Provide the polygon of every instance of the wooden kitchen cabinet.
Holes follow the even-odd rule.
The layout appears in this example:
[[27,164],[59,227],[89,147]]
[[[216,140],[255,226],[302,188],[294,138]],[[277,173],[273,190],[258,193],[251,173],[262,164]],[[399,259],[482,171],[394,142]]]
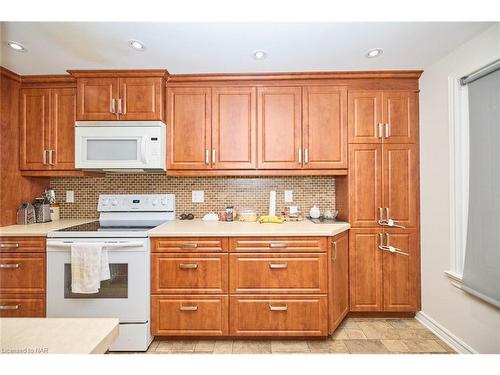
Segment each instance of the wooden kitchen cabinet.
[[26,88],[20,90],[20,170],[30,171],[74,170],[74,131],[76,115],[76,90],[71,87],[62,87],[60,88]]
[[293,169],[302,168],[302,128],[301,87],[258,87],[257,92],[258,161],[257,166],[261,169]]
[[348,121],[349,143],[380,143],[381,139],[380,131],[382,130],[379,126],[382,121],[382,93],[378,91],[349,91],[348,98]]
[[329,333],[331,334],[338,327],[349,311],[349,237],[347,231],[331,238],[328,256],[328,286],[329,320]]
[[211,161],[213,169],[252,169],[256,167],[256,91],[254,87],[214,87],[212,90],[212,150]]
[[118,120],[116,99],[119,95],[118,78],[112,78],[100,77],[98,78],[79,78],[77,81],[78,102],[77,107],[77,120],[82,121],[109,120]]
[[384,134],[383,143],[416,143],[418,138],[418,97],[416,92],[410,91],[384,91],[382,95],[382,104],[383,122],[389,127],[384,130]]
[[168,115],[167,122],[167,169],[193,169],[198,170],[211,168],[211,88],[184,88],[172,87],[167,89],[167,111]]
[[347,90],[345,87],[331,86],[307,86],[303,88],[302,100],[303,98],[303,119],[302,123],[303,131],[303,167],[309,169],[336,169],[347,168]]
[[152,252],[168,252],[172,253],[181,252],[228,252],[228,237],[196,237],[164,238],[158,237],[160,238],[152,238],[151,241]]
[[163,107],[162,103],[163,97],[162,93],[163,87],[163,79],[159,77],[123,77],[119,79],[120,92],[119,99],[121,102],[121,113],[118,115],[120,120],[163,120]]

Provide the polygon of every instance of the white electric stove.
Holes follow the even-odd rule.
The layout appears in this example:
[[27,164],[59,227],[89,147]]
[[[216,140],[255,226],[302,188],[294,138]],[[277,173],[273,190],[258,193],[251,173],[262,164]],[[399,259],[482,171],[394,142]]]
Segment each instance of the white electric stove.
[[[152,340],[149,324],[150,314],[150,246],[147,231],[160,224],[175,219],[175,195],[167,194],[148,194],[146,195],[100,195],[98,205],[99,217],[98,221],[66,228],[48,233],[47,248],[47,317],[115,317],[120,319],[120,331],[118,339],[111,347],[110,351],[146,351]],[[71,266],[70,261],[71,243],[103,243],[108,252],[111,276],[110,280],[102,281],[99,292],[94,294],[77,294],[71,292]]]

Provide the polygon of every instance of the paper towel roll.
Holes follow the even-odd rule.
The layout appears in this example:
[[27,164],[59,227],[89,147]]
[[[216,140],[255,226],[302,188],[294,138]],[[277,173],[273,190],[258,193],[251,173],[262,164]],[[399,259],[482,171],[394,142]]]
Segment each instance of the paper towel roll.
[[274,216],[276,215],[276,191],[270,191],[269,210],[269,215]]

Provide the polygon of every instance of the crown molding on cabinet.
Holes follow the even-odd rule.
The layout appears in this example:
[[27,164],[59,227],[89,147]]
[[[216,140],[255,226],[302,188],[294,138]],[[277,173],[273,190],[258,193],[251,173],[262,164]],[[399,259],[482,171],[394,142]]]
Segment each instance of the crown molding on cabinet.
[[20,82],[22,81],[22,77],[14,72],[8,69],[1,66],[0,67],[0,75],[3,76],[7,77],[15,81]]
[[143,70],[66,70],[72,77],[79,78],[90,77],[94,78],[101,77],[162,77],[169,78],[169,72],[165,69],[145,69]]

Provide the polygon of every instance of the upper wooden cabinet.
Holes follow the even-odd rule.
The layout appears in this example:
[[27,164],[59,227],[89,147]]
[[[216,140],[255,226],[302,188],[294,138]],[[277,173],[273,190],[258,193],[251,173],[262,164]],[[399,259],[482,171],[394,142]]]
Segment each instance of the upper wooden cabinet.
[[167,169],[193,169],[198,170],[211,168],[211,88],[175,88],[167,88]]
[[38,171],[49,170],[70,170],[74,168],[74,129],[76,117],[76,90],[70,87],[62,88],[40,88],[20,89],[20,170],[34,170]]
[[349,311],[349,239],[347,232],[344,232],[331,239],[330,247],[328,257],[329,264],[328,268],[329,288],[328,292],[329,302],[329,332],[332,333],[337,328]]
[[77,79],[77,120],[85,121],[112,120],[164,120],[163,107],[163,90],[166,71],[159,71],[115,72],[69,71]]
[[304,168],[313,169],[326,169],[347,168],[347,90],[345,87],[327,86],[311,86],[303,88],[303,126]]
[[212,166],[217,169],[252,169],[256,167],[256,89],[252,87],[214,87],[212,90],[212,154],[211,156]]
[[413,91],[349,91],[348,100],[349,143],[416,143],[418,136],[418,102],[417,93]]
[[292,169],[301,168],[303,155],[302,144],[301,96],[302,87],[262,87],[257,89],[258,102],[257,106],[258,120],[258,168],[263,169]]

